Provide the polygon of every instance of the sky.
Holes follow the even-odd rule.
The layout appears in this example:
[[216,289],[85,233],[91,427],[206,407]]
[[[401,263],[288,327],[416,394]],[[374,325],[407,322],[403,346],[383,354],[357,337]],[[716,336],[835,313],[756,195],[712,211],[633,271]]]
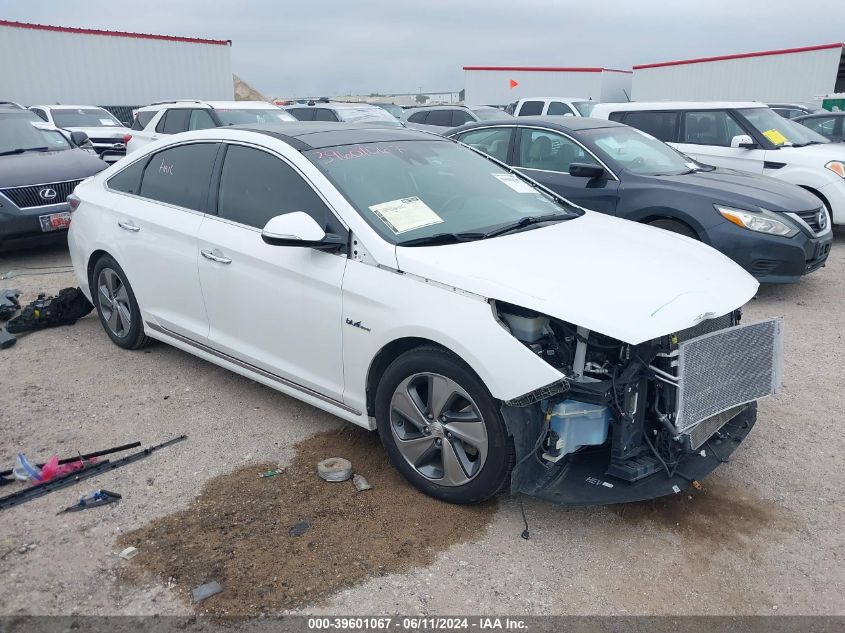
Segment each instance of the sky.
[[268,97],[459,91],[463,86],[463,65],[594,66],[629,69],[632,65],[716,55],[796,47],[845,41],[845,8],[841,0],[816,0],[805,8],[791,0],[717,0],[681,2],[647,0],[607,1],[524,0],[505,2],[494,0],[321,0],[317,2],[257,0],[210,2],[206,0],[144,0],[140,2],[116,2],[112,0],[0,0],[0,19],[79,27],[232,40],[232,71]]

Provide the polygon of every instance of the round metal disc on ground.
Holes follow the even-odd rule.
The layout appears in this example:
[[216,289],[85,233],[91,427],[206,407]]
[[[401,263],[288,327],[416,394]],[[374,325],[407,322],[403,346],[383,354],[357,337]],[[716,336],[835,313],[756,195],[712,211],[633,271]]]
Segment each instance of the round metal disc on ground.
[[322,461],[318,463],[318,473],[321,478],[330,482],[340,482],[348,480],[351,476],[352,472],[352,465],[350,461],[346,459],[337,457],[333,457]]

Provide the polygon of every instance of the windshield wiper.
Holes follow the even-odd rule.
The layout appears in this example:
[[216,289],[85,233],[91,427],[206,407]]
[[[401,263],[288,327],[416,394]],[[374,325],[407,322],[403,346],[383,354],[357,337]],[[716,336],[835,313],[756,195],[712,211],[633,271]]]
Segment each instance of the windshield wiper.
[[398,243],[399,246],[423,246],[449,244],[479,240],[488,237],[488,235],[480,232],[467,232],[463,233],[439,233],[431,236],[421,237]]
[[495,237],[519,230],[529,226],[549,222],[554,222],[568,220],[578,216],[570,214],[552,214],[537,217],[531,216],[525,217],[513,223],[508,224],[486,234],[486,238]]
[[0,152],[0,156],[5,155],[10,155],[23,153],[29,151],[49,151],[49,147],[31,147],[29,148],[18,148],[11,150]]

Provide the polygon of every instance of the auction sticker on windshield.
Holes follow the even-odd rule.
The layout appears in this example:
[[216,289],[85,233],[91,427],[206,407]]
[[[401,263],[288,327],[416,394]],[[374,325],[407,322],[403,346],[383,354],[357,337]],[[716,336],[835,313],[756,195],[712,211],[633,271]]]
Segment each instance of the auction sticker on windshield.
[[535,189],[527,183],[523,181],[513,174],[494,173],[493,176],[501,182],[509,187],[513,190],[519,193],[536,193]]
[[443,219],[439,216],[418,197],[409,197],[374,205],[369,207],[372,212],[384,222],[393,233],[398,234],[444,222]]
[[771,129],[764,132],[763,133],[764,136],[773,143],[778,146],[783,145],[789,140],[779,131],[775,129]]

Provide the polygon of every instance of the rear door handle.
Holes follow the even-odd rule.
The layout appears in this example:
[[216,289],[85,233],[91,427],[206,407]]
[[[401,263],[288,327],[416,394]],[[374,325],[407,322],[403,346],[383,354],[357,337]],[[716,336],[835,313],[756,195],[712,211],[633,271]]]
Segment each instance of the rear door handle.
[[220,263],[225,264],[229,264],[233,261],[230,258],[226,257],[219,251],[215,249],[214,251],[205,249],[201,250],[202,256],[208,259]]
[[139,227],[130,221],[119,221],[118,224],[119,227],[127,231],[136,232],[140,231],[140,227]]

